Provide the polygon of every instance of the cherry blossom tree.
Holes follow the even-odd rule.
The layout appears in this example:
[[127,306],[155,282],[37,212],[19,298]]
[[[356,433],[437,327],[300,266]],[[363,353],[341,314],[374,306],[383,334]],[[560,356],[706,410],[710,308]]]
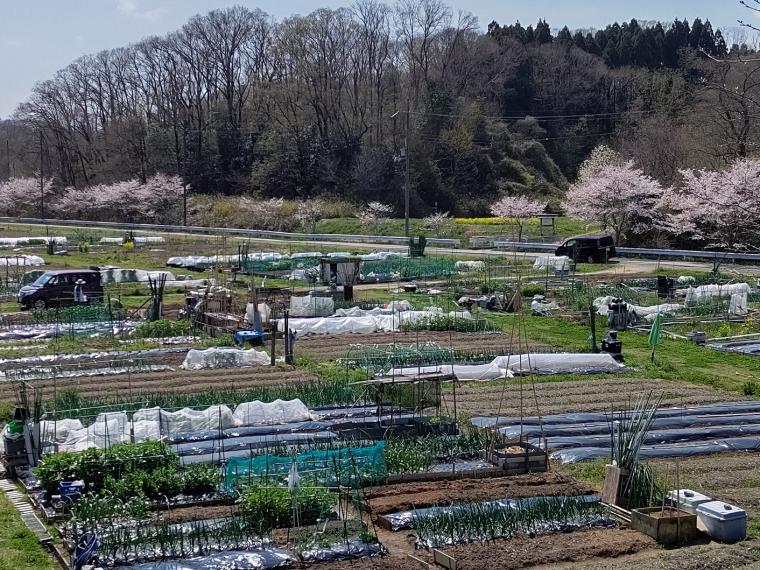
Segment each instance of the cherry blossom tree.
[[569,216],[593,224],[597,224],[613,232],[616,242],[621,243],[630,239],[632,235],[648,231],[654,228],[658,218],[657,206],[663,194],[663,188],[657,181],[645,175],[642,170],[635,167],[633,162],[629,161],[621,165],[614,164],[602,167],[586,178],[581,179],[570,187],[564,202],[564,209]]
[[327,204],[321,199],[305,200],[300,204],[295,216],[298,222],[305,228],[315,234],[317,223],[325,217],[327,213]]
[[375,233],[379,232],[380,223],[387,220],[391,215],[393,211],[393,207],[390,205],[375,201],[368,203],[366,207],[357,215],[363,225],[368,225],[374,228]]
[[436,212],[427,216],[423,220],[424,225],[433,233],[434,237],[442,237],[442,233],[450,226],[452,219],[449,214],[449,212]]
[[578,170],[578,175],[577,177],[579,181],[590,179],[600,170],[608,166],[621,165],[625,163],[621,156],[618,152],[606,145],[602,144],[595,147],[580,166]]
[[156,174],[142,183],[136,179],[107,184],[95,185],[83,188],[67,188],[54,204],[55,213],[58,217],[107,221],[175,223],[180,219],[183,189],[180,177]]
[[55,196],[52,179],[43,180],[42,192],[40,188],[40,178],[31,177],[25,178],[11,178],[0,183],[0,211],[6,216],[18,216],[35,217],[40,215],[42,211],[42,199],[45,204],[45,216],[49,215],[51,208],[49,207]]
[[660,204],[661,209],[665,211],[664,228],[675,235],[688,237],[705,243],[706,246],[732,250],[760,249],[760,161],[741,159],[721,171],[689,170],[681,171],[682,183],[666,192]]
[[530,218],[543,214],[548,203],[522,196],[505,196],[492,205],[490,210],[493,215],[510,221],[514,223],[517,230],[517,241],[521,240],[525,222]]

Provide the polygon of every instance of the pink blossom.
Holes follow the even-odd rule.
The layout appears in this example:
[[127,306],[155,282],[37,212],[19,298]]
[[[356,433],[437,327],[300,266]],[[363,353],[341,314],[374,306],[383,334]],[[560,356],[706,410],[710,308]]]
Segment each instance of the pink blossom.
[[523,228],[526,219],[540,215],[544,213],[547,203],[522,196],[507,196],[502,198],[491,206],[491,213],[495,216],[505,219],[511,219],[515,224],[518,230],[517,241],[521,240]]
[[757,249],[760,243],[760,161],[743,159],[735,162],[727,168],[719,171],[691,170],[681,171],[682,183],[677,187],[668,189],[659,206],[666,212],[664,227],[671,233],[706,242],[706,246],[728,249]]
[[594,224],[598,224],[612,231],[617,242],[626,241],[636,234],[652,230],[658,219],[657,205],[663,194],[663,190],[659,182],[645,175],[642,170],[635,168],[633,161],[622,164],[611,164],[600,168],[587,177],[580,180],[569,189],[564,202],[564,209],[569,216]]

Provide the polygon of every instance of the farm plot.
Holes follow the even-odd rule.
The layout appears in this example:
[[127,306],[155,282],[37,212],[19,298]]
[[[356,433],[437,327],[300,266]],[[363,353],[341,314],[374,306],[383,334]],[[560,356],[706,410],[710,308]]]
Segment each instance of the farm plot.
[[[297,341],[296,350],[307,356],[322,359],[331,359],[345,357],[353,345],[362,345],[366,346],[399,344],[400,345],[423,345],[427,343],[436,343],[442,347],[459,350],[508,353],[510,347],[513,343],[509,334],[503,333],[467,333],[443,331],[409,331],[411,332],[381,333],[366,335],[334,336],[307,336]],[[513,352],[518,348],[515,340]]]
[[[608,410],[612,407],[620,409],[629,405],[641,395],[654,390],[658,395],[662,393],[662,406],[685,405],[728,401],[739,399],[739,395],[727,393],[707,386],[655,379],[647,380],[605,375],[586,379],[568,380],[564,378],[537,378],[533,384],[524,381],[521,387],[519,378],[505,384],[504,382],[484,384],[468,383],[458,387],[456,395],[458,411],[467,416],[477,415],[490,416],[519,416],[521,409],[525,416],[532,415],[578,411]],[[443,397],[448,408],[453,408],[453,394],[448,390]]]
[[[102,398],[112,400],[138,401],[147,395],[158,394],[189,394],[213,390],[233,391],[253,388],[288,385],[298,385],[316,382],[319,378],[316,374],[283,365],[274,367],[246,368],[219,370],[202,370],[192,371],[176,369],[158,372],[138,373],[109,377],[80,377],[58,380],[49,379],[35,382],[34,387],[41,391],[44,399],[52,399],[55,395],[64,391],[74,391],[81,397]],[[15,397],[15,385],[3,382],[0,386],[0,398],[10,400]]]

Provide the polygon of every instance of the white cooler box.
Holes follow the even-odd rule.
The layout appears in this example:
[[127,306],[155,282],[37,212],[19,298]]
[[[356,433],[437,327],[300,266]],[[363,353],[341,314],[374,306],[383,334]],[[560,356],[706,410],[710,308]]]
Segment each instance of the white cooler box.
[[697,507],[701,504],[712,501],[713,499],[705,495],[689,489],[681,489],[677,491],[675,490],[669,491],[667,497],[671,505],[674,506],[678,503],[680,509],[693,514],[697,514]]
[[706,528],[706,532],[714,539],[723,542],[735,542],[746,538],[747,522],[746,512],[738,507],[719,501],[711,501],[700,504],[697,508],[697,512],[699,519]]

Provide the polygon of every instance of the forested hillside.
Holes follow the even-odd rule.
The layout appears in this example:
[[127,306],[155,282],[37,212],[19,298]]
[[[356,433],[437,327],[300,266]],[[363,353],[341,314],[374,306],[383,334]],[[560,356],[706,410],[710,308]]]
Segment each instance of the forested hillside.
[[[323,10],[278,21],[260,11],[237,6],[196,16],[176,32],[122,48],[84,56],[35,87],[30,99],[20,104],[13,119],[0,124],[0,134],[11,156],[0,167],[0,178],[40,175],[53,178],[53,188],[82,187],[133,179],[146,180],[156,173],[180,176],[192,193],[294,198],[333,196],[359,203],[379,200],[401,207],[407,156],[414,216],[441,209],[462,214],[484,215],[498,194],[540,195],[556,206],[590,150],[605,141],[665,185],[673,182],[681,168],[718,167],[748,155],[757,143],[760,67],[738,37],[728,40],[708,22],[617,23],[597,31],[553,30],[544,20],[533,26],[489,24],[485,32],[475,19],[436,0],[402,0],[390,6],[373,0],[359,0],[353,9]],[[746,56],[742,66],[725,62]]]

